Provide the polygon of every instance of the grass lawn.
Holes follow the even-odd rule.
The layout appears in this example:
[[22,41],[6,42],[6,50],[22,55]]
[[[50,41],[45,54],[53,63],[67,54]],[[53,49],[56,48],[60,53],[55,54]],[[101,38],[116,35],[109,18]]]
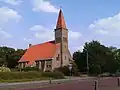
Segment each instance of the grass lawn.
[[35,81],[48,80],[51,78],[47,77],[40,77],[42,78],[29,79],[18,79],[6,80],[0,80],[0,83],[9,83],[20,82],[24,82]]

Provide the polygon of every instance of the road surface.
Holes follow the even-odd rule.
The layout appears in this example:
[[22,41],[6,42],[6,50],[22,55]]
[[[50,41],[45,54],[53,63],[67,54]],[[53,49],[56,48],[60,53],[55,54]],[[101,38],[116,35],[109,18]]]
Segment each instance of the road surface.
[[[19,89],[14,87],[9,87],[9,89],[5,88],[7,89],[3,89],[1,88],[0,90],[95,90],[95,79],[85,79],[83,80],[79,79],[77,80],[78,79],[74,80],[64,83],[60,83],[54,84],[56,83],[43,85],[41,86],[39,83],[35,84],[27,84],[26,87],[23,85],[19,87]],[[98,80],[99,84],[99,89],[97,90],[120,90],[119,86],[118,88],[117,78],[106,78]],[[23,89],[22,87],[23,86]]]

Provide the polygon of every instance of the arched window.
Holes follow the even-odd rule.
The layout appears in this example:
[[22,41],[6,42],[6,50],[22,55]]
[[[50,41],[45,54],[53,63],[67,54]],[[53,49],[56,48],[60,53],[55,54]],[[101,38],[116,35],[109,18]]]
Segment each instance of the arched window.
[[56,58],[56,60],[59,60],[59,53]]
[[65,61],[67,59],[65,55]]

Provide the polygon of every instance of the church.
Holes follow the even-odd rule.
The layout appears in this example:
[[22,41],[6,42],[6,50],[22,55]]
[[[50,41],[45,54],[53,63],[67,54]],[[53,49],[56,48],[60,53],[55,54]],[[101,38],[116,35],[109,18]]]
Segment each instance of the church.
[[20,68],[29,67],[36,67],[43,71],[52,71],[56,68],[62,67],[64,66],[68,66],[71,62],[72,61],[73,61],[72,57],[68,48],[68,29],[67,29],[63,14],[61,9],[60,9],[58,18],[57,22],[56,27],[54,30],[55,34],[55,40],[46,42],[40,44],[34,45],[30,44],[29,47],[25,53],[18,62],[19,62],[19,66]]

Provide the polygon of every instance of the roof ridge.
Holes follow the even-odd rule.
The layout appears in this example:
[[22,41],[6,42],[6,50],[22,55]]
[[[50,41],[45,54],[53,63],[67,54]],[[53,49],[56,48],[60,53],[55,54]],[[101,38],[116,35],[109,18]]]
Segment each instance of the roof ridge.
[[54,42],[56,40],[52,40],[38,44],[32,45],[31,47],[44,44],[47,43]]

